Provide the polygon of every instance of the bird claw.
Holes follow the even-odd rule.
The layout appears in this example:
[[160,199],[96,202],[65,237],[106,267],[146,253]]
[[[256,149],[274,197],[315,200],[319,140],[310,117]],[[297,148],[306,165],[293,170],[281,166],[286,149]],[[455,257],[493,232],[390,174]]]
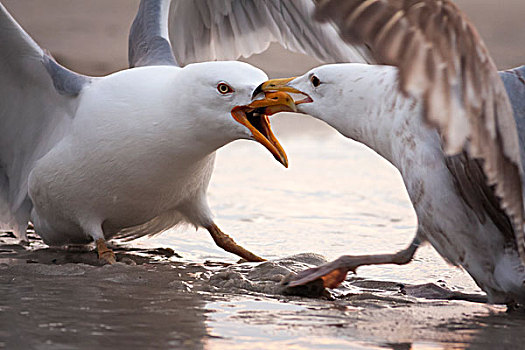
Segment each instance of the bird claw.
[[115,254],[111,249],[107,247],[105,241],[102,239],[98,239],[96,242],[97,251],[99,260],[111,265],[116,263],[116,258]]
[[101,253],[99,251],[98,256],[99,260],[111,265],[116,263],[116,257],[113,251],[108,249],[109,250]]
[[331,264],[326,264],[321,266],[314,268],[307,269],[300,272],[296,275],[291,278],[287,283],[288,287],[295,287],[307,284],[320,279],[323,281],[323,286],[326,288],[335,288],[343,282],[346,278],[347,274],[349,270],[344,268],[336,267],[331,266]]

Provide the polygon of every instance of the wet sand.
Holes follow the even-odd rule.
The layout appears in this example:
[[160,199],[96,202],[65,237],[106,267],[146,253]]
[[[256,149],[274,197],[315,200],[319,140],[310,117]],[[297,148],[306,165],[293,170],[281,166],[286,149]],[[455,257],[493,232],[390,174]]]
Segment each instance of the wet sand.
[[305,254],[262,263],[229,264],[220,262],[184,263],[170,250],[143,251],[115,246],[119,263],[113,266],[100,266],[94,251],[73,251],[48,249],[34,236],[30,247],[15,245],[13,237],[3,234],[0,255],[0,347],[10,349],[88,349],[97,347],[119,349],[137,348],[216,349],[277,349],[282,347],[299,349],[372,348],[410,349],[425,348],[455,348],[511,349],[524,340],[525,313],[505,314],[504,307],[458,301],[439,300],[446,297],[446,289],[435,284],[413,285],[351,277],[340,288],[321,296],[302,297],[283,294],[278,282],[288,273],[321,263],[324,259],[317,255]]
[[[295,254],[313,251],[331,259],[343,253],[366,253],[399,249],[409,242],[415,230],[415,219],[398,175],[388,164],[363,147],[343,139],[321,123],[305,117],[288,117],[275,119],[275,129],[289,155],[290,169],[280,169],[262,148],[248,142],[234,143],[220,151],[210,190],[210,201],[222,228],[252,250],[271,259],[263,264],[235,264],[236,258],[216,248],[205,231],[169,232],[149,240],[142,240],[117,247],[118,266],[100,266],[93,251],[50,249],[34,236],[29,247],[20,246],[7,234],[0,236],[0,348],[15,349],[167,348],[206,349],[314,349],[329,348],[454,349],[458,348],[511,349],[525,342],[525,315],[505,314],[505,307],[446,300],[448,290],[480,293],[463,271],[447,266],[430,247],[421,248],[414,262],[404,267],[363,268],[332,293],[308,297],[285,295],[279,282],[286,274],[323,262],[323,256]],[[4,4],[36,40],[66,66],[86,74],[103,75],[126,67],[127,32],[139,1],[125,0],[70,1],[62,0],[33,1],[3,0]],[[518,0],[500,2],[473,0],[458,1],[478,26],[500,69],[524,64],[525,30],[521,14],[525,11],[525,2]],[[310,58],[286,52],[273,44],[269,50],[248,60],[275,77],[299,74],[318,64]]]

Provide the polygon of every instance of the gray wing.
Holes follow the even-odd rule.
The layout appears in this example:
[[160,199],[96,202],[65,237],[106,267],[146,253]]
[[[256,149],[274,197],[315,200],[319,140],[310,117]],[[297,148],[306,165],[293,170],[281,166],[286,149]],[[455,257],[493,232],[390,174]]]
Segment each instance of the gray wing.
[[0,111],[0,228],[14,231],[19,237],[24,235],[32,205],[27,194],[27,180],[34,163],[51,149],[66,133],[77,104],[77,96],[83,87],[90,83],[90,79],[72,72],[62,67],[43,51],[18,24],[0,3],[0,94],[1,98]]
[[494,189],[501,202],[501,206],[510,218],[514,226],[515,242],[521,257],[525,263],[523,171],[517,130],[510,102],[501,79],[487,49],[473,26],[455,4],[450,0],[324,0],[318,7],[317,17],[331,20],[337,25],[343,38],[349,42],[367,43],[378,62],[397,66],[399,70],[400,86],[404,94],[423,99],[425,121],[437,128],[441,135],[446,153],[452,155],[465,151],[470,159],[480,159],[487,184],[494,184]]
[[142,0],[137,14],[130,29],[129,41],[128,58],[130,68],[135,67],[153,65],[177,65],[171,46],[168,35],[168,17],[170,4],[170,0]]
[[331,63],[338,62],[371,62],[372,58],[365,47],[360,45],[348,45],[342,41],[331,23],[319,23],[311,19],[316,6],[313,0],[172,0],[169,24],[170,37],[176,59],[181,64],[213,60],[231,60],[262,52],[273,42],[277,42],[292,51],[312,56],[323,62]]
[[525,65],[517,68],[499,72],[500,76],[504,84],[512,106],[514,117],[518,130],[522,165],[525,166]]

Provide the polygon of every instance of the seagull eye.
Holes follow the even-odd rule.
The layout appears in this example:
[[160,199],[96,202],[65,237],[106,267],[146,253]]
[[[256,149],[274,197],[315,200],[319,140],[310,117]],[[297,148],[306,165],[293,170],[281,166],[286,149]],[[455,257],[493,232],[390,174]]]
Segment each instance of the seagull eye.
[[318,87],[321,83],[321,82],[317,76],[313,75],[314,76],[311,76],[310,80],[312,84],[314,87]]
[[217,85],[217,89],[219,93],[224,94],[232,93],[234,91],[228,84],[224,83],[220,83]]

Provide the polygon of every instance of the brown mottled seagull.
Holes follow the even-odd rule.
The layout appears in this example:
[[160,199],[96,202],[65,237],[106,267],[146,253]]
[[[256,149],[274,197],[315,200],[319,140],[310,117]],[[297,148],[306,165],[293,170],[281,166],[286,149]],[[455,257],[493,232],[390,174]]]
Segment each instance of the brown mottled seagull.
[[525,129],[525,66],[499,74],[475,28],[451,0],[328,0],[320,3],[317,10],[318,18],[332,20],[338,27],[343,38],[351,43],[367,44],[379,65],[342,64],[317,67],[297,78],[271,80],[263,84],[258,91],[285,91],[306,94],[306,99],[297,102],[299,111],[323,120],[348,137],[367,145],[390,162],[400,171],[418,219],[417,233],[412,243],[405,249],[394,254],[343,256],[334,261],[313,269],[306,270],[293,277],[289,285],[296,286],[322,278],[326,287],[335,287],[345,279],[346,273],[364,265],[409,263],[421,243],[428,242],[450,263],[463,267],[487,295],[490,303],[525,304],[523,165]]

